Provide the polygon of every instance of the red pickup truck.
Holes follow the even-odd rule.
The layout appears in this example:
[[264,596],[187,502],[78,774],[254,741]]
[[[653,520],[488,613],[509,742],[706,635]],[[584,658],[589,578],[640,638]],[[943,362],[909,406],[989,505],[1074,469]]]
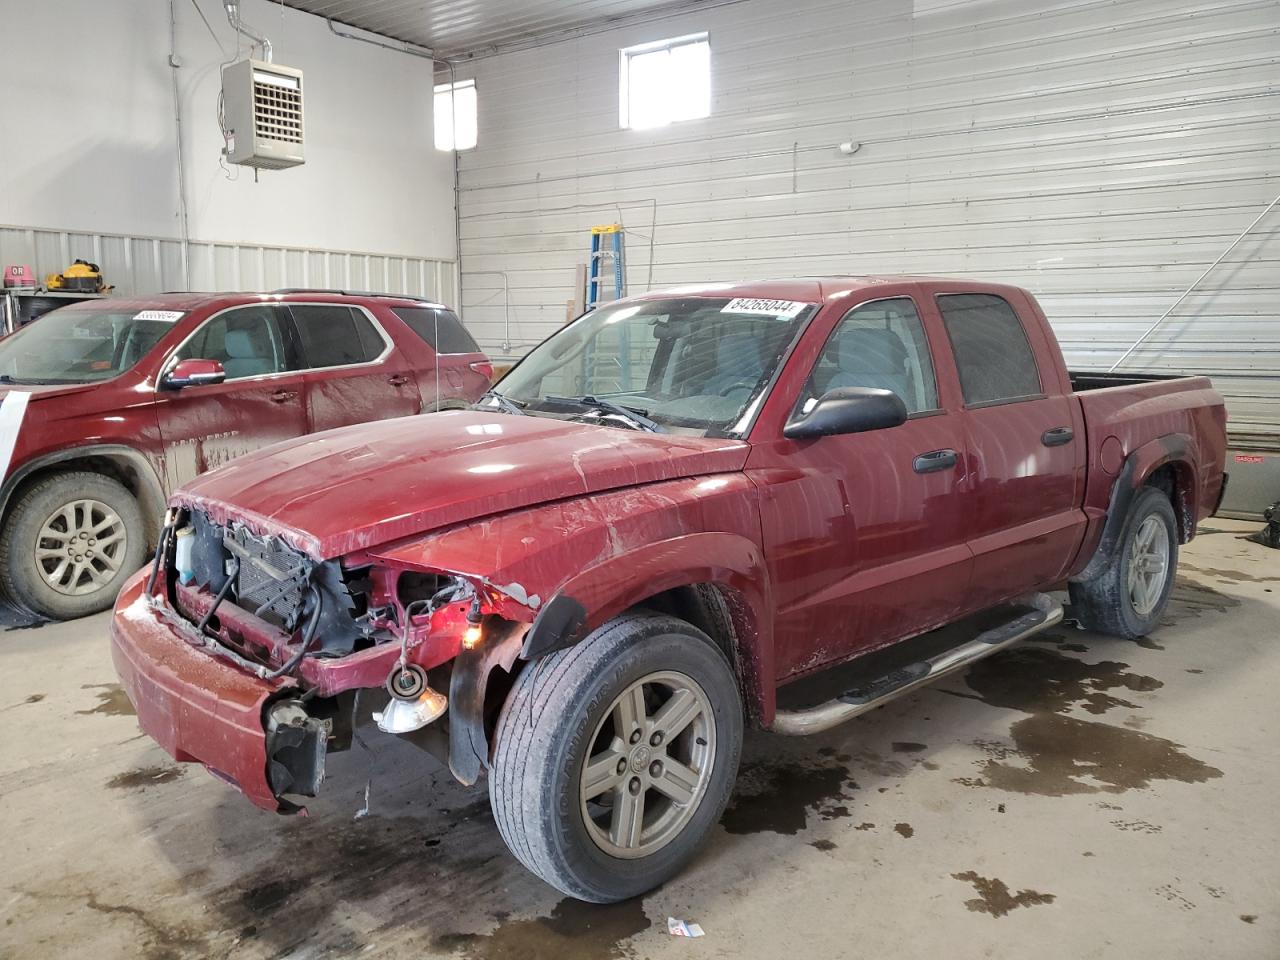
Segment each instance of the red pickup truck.
[[[1024,289],[947,279],[801,279],[688,288],[619,301],[581,317],[538,346],[471,410],[329,432],[249,455],[188,485],[173,496],[156,562],[124,586],[111,627],[114,663],[145,730],[178,760],[199,761],[264,809],[290,811],[320,788],[326,753],[350,745],[360,689],[380,728],[438,753],[464,784],[486,772],[497,825],[517,859],[551,884],[583,900],[614,901],[652,889],[686,865],[721,814],[734,783],[746,723],[790,735],[826,729],[1061,620],[1064,607],[1047,591],[1069,584],[1075,618],[1096,629],[1133,637],[1155,627],[1168,599],[1179,547],[1216,507],[1224,485],[1224,403],[1204,377],[1148,382],[1069,375],[1042,311]],[[898,651],[901,657],[841,687],[830,678]]]
[[67,619],[107,608],[156,542],[167,496],[182,483],[247,451],[324,429],[468,404],[487,389],[492,368],[472,339],[447,307],[410,298],[328,291],[280,291],[274,294],[174,294],[138,299],[104,299],[63,307],[0,341],[0,583],[10,600],[45,617]]

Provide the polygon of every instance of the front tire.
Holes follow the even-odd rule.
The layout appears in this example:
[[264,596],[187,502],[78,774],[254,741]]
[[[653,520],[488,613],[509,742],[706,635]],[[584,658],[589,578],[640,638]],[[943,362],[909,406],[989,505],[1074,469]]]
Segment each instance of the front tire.
[[143,564],[146,552],[145,526],[137,500],[123,484],[101,474],[79,471],[52,475],[32,483],[12,504],[0,535],[0,582],[10,600],[41,616],[59,621],[77,618],[109,608],[126,579]]
[[490,799],[499,830],[512,853],[532,872],[566,894],[589,902],[612,903],[648,892],[678,873],[692,860],[725,808],[736,777],[743,733],[743,711],[736,679],[724,653],[702,632],[675,617],[633,612],[609,622],[572,648],[556,652],[527,667],[517,680],[500,716],[490,777]]
[[1130,639],[1145,636],[1158,625],[1167,605],[1174,581],[1178,556],[1178,539],[1176,518],[1168,497],[1158,489],[1147,486],[1135,496],[1118,542],[1116,555],[1099,575],[1089,581],[1074,581],[1069,584],[1073,616],[1087,629]]

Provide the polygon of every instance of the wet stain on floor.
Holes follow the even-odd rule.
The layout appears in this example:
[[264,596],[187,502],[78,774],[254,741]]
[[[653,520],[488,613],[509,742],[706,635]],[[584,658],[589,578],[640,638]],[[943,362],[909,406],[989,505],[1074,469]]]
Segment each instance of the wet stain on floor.
[[433,939],[432,947],[438,950],[458,953],[470,960],[594,960],[604,958],[615,960],[624,956],[624,942],[652,926],[639,899],[606,905],[589,904],[567,897],[558,903],[549,916],[526,919],[503,919],[492,932],[485,934],[446,934]]
[[1280,576],[1261,576],[1243,571],[1231,569],[1201,567],[1197,567],[1180,560],[1179,565],[1180,570],[1201,575],[1214,577],[1229,583],[1247,582],[1252,583],[1267,583],[1280,582]]
[[1020,890],[1014,895],[1003,880],[983,877],[973,871],[951,874],[954,879],[972,884],[978,894],[978,898],[966,900],[964,905],[972,912],[986,913],[994,917],[1006,916],[1013,909],[1053,903],[1056,898],[1054,894],[1046,894],[1028,889]]
[[16,614],[10,610],[5,610],[9,617],[15,618],[17,622],[14,622],[4,627],[4,632],[24,631],[38,629],[42,628],[52,621],[38,619],[28,619],[23,615]]
[[[491,818],[468,806],[451,811],[435,809],[433,820],[372,814],[353,822],[349,817],[289,820],[272,841],[270,855],[255,868],[240,871],[234,881],[205,889],[201,899],[216,906],[218,929],[236,931],[242,947],[271,956],[342,956],[359,954],[370,942],[416,942],[452,938],[459,949],[475,939],[470,955],[486,957],[518,956],[509,950],[514,933],[483,935],[458,931],[458,925],[475,916],[494,890],[503,889],[502,903],[536,913],[539,904],[529,902],[526,891],[544,889],[520,882],[523,876],[503,847]],[[356,912],[372,923],[372,930],[349,922]],[[450,824],[442,836],[441,817]]]
[[136,712],[123,689],[119,684],[87,684],[80,687],[85,690],[98,690],[97,696],[99,703],[91,709],[75,711],[80,715],[135,716]]
[[975,664],[966,675],[966,684],[988,705],[1033,713],[1046,711],[1061,712],[1077,705],[1097,716],[1119,706],[1137,710],[1138,704],[1112,695],[1106,691],[1120,689],[1137,693],[1151,692],[1163,686],[1162,682],[1151,677],[1129,672],[1127,663],[1116,661],[1087,662],[1039,647],[1020,647],[991,657]]
[[900,822],[895,824],[894,829],[902,838],[910,838],[914,836],[914,828],[908,823]]
[[21,706],[38,703],[44,700],[46,695],[42,693],[36,693],[28,696],[19,702],[11,704],[3,710],[14,709]]
[[104,900],[99,892],[79,890],[80,878],[64,878],[58,889],[53,891],[27,890],[22,891],[25,896],[46,904],[74,902],[81,903],[92,912],[112,919],[121,918],[135,933],[130,955],[145,960],[184,960],[189,957],[209,955],[207,938],[190,925],[173,923],[161,918],[154,911],[133,905],[111,902],[110,898]]
[[740,772],[736,792],[720,822],[730,834],[748,834],[766,832],[794,835],[806,827],[810,812],[818,813],[824,819],[835,819],[850,816],[848,808],[837,802],[852,799],[848,791],[856,789],[847,766],[841,765],[808,766],[796,763],[781,764],[756,763],[744,766]]
[[85,903],[94,912],[111,915],[124,915],[130,917],[143,928],[144,936],[139,954],[145,960],[174,960],[199,954],[204,944],[203,938],[186,926],[170,925],[160,921],[146,911],[130,905],[107,904],[99,901],[96,894],[90,892]]
[[[1013,747],[983,741],[976,744],[990,756],[981,763],[982,778],[957,781],[972,786],[987,786],[1011,792],[1045,796],[1097,793],[1116,793],[1148,786],[1157,779],[1199,784],[1223,776],[1221,771],[1183,752],[1180,744],[1130,729],[1054,714],[1037,714],[1015,722],[1010,729]],[[1023,761],[1019,765],[1005,762],[1012,757]]]
[[1161,651],[1166,649],[1163,645],[1157,642],[1148,636],[1134,638],[1130,641],[1139,647],[1146,649]]
[[133,770],[116,775],[106,782],[106,787],[113,789],[137,789],[171,782],[183,776],[185,772],[181,767],[171,766],[151,766]]
[[899,753],[916,753],[921,752],[927,749],[927,745],[922,743],[901,741],[895,741],[891,746],[893,751]]
[[1224,613],[1240,605],[1241,601],[1211,587],[1198,583],[1178,575],[1163,622],[1172,625],[1185,618],[1197,619],[1209,612]]
[[837,844],[830,840],[824,839],[818,839],[820,840],[811,841],[809,845],[821,851],[827,852],[832,850],[837,849]]

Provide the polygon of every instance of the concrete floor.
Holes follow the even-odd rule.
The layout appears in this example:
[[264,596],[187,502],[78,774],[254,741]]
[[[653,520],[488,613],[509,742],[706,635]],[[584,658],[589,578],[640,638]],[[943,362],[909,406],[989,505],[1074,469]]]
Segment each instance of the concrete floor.
[[[505,851],[488,812],[485,790],[460,788],[426,754],[373,733],[376,755],[359,751],[332,757],[331,778],[307,820],[261,813],[197,767],[178,767],[139,733],[110,667],[102,616],[71,624],[12,630],[0,636],[0,712],[7,735],[0,750],[0,822],[4,823],[0,895],[0,955],[6,958],[440,956],[476,958],[778,957],[1241,958],[1280,958],[1280,581],[1280,554],[1241,538],[1257,526],[1217,520],[1187,549],[1167,622],[1148,640],[1132,643],[1062,628],[826,735],[802,742],[753,734],[736,798],[708,850],[684,876],[643,900],[601,909],[565,900],[524,872]],[[667,935],[667,915],[699,922],[707,935],[694,943]],[[371,768],[370,814],[354,820]]]

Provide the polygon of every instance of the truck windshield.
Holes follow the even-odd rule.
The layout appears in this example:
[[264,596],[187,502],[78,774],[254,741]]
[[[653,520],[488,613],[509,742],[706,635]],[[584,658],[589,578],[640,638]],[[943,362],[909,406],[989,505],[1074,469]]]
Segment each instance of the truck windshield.
[[[816,307],[811,304],[780,300],[687,297],[626,302],[603,307],[580,318],[538,346],[502,380],[485,404],[508,409],[512,403],[526,413],[591,419],[615,425],[709,435],[734,435],[742,430],[796,336]],[[621,407],[639,416],[629,416],[610,407]]]
[[75,305],[54,310],[0,341],[0,378],[6,383],[89,383],[110,379],[130,369],[149,352],[183,315],[183,311],[140,309],[136,302],[129,305]]

